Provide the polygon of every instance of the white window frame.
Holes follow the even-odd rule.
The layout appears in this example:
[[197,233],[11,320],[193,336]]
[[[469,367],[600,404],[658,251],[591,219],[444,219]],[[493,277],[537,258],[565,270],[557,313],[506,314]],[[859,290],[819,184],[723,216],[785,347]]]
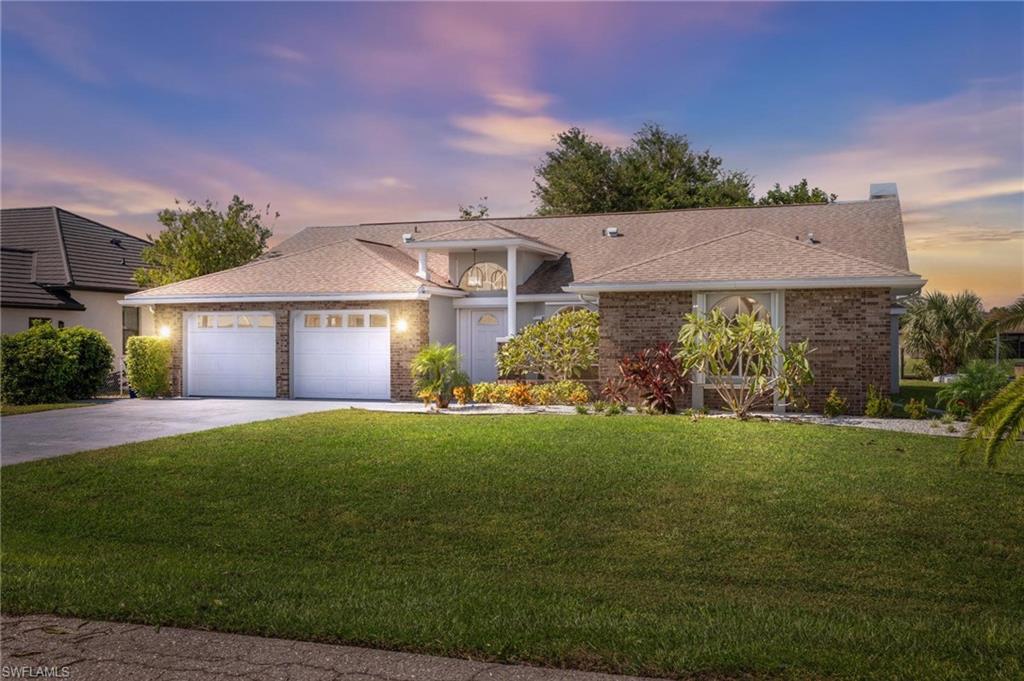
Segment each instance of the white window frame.
[[[784,348],[786,343],[785,334],[785,289],[769,290],[753,290],[706,291],[694,293],[693,309],[703,316],[709,312],[709,301],[717,300],[734,295],[751,297],[757,299],[767,309],[770,325],[780,334],[780,342]],[[706,376],[700,372],[695,372],[692,378],[692,407],[698,410],[704,406],[704,391],[710,387],[706,382]],[[784,406],[781,402],[777,392],[773,398],[773,410],[777,413],[784,413]],[[773,360],[776,371],[781,371],[782,365],[782,355],[777,355]],[[768,294],[768,304],[764,305],[764,294]]]

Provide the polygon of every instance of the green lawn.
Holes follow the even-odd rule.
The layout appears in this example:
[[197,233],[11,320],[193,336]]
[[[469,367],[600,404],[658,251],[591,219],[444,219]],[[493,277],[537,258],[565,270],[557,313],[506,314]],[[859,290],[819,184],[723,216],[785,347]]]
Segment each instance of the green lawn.
[[60,403],[50,403],[23,405],[16,405],[0,403],[0,416],[8,416],[31,413],[53,410],[92,406],[94,406],[95,402],[64,402]]
[[904,379],[900,381],[900,391],[893,399],[904,404],[912,398],[925,401],[928,406],[934,408],[940,408],[936,399],[936,394],[944,385],[927,380],[909,379]]
[[240,426],[4,468],[2,479],[2,608],[7,613],[42,612],[367,645],[475,658],[699,679],[745,678],[1019,679],[1024,673],[1024,456],[1020,449],[998,469],[954,466],[955,440],[835,427],[661,417],[588,416],[462,417],[334,412]]

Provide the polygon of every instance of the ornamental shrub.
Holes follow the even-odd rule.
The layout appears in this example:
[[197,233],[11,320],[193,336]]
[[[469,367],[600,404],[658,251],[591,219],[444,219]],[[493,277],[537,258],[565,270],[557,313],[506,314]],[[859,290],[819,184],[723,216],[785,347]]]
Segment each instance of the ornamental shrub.
[[688,313],[679,332],[678,341],[680,349],[676,356],[681,362],[684,373],[695,371],[704,374],[706,382],[713,387],[725,404],[737,416],[744,418],[756,404],[775,393],[786,403],[799,402],[804,388],[814,380],[808,357],[811,351],[807,340],[790,343],[784,348],[779,331],[753,314],[739,314],[732,318],[726,317],[720,309],[714,309],[708,314]]
[[869,385],[865,405],[865,416],[879,418],[888,418],[892,416],[893,410],[893,404],[889,396],[879,390],[873,385]]
[[525,406],[533,404],[532,387],[526,383],[515,383],[510,388],[508,392],[508,400],[513,404],[519,406]]
[[[675,413],[677,401],[682,397],[686,379],[686,375],[677,359],[673,357],[671,344],[662,343],[656,348],[648,348],[621,359],[618,367],[623,380],[639,393],[643,406],[659,413]],[[613,400],[614,405],[620,403]]]
[[466,405],[472,398],[473,393],[472,386],[466,385],[461,385],[453,388],[453,395],[460,405]]
[[506,377],[518,377],[530,374],[539,374],[550,379],[570,379],[579,376],[598,361],[598,313],[583,309],[562,312],[524,328],[500,347],[497,356],[497,364],[500,375]]
[[478,403],[492,403],[496,385],[496,383],[483,382],[472,385],[472,396],[474,401]]
[[79,326],[58,330],[58,338],[62,347],[74,356],[74,368],[67,386],[67,396],[74,400],[91,398],[104,389],[112,372],[114,352],[104,335],[97,330]]
[[125,357],[125,367],[128,383],[140,396],[152,398],[168,394],[170,390],[170,366],[172,353],[170,339],[154,336],[133,336],[128,339]]
[[576,405],[589,403],[591,396],[590,392],[582,382],[573,380],[563,380],[548,383],[530,384],[523,382],[511,384],[505,383],[481,382],[472,386],[472,399],[478,403],[508,403],[522,405]]
[[843,415],[846,411],[847,407],[847,403],[846,399],[840,396],[836,388],[833,388],[828,395],[824,403],[823,412],[826,417],[834,418]]
[[927,417],[928,413],[928,408],[925,401],[912,398],[904,405],[904,410],[910,419],[921,420]]
[[590,401],[591,397],[590,391],[582,382],[574,380],[562,380],[555,382],[534,386],[535,396],[538,391],[543,392],[550,392],[552,398],[549,404],[570,405],[584,404]]
[[0,339],[0,400],[10,404],[34,404],[60,402],[69,400],[69,388],[74,379],[76,357],[67,344],[62,342],[60,332],[49,324],[36,324],[20,333],[4,335]]

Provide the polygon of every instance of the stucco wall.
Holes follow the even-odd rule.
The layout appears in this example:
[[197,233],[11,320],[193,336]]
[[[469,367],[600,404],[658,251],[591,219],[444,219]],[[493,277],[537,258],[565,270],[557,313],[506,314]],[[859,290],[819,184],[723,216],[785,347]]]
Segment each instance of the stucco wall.
[[453,306],[453,298],[442,296],[432,296],[429,300],[429,342],[434,343],[439,343],[443,345],[454,344],[456,340],[456,312]]
[[[63,321],[65,326],[80,325],[100,331],[107,339],[115,353],[115,370],[119,370],[122,353],[122,307],[117,303],[127,294],[123,293],[80,290],[72,290],[72,296],[87,308],[82,311],[3,307],[0,311],[0,333],[15,333],[29,328],[29,318],[39,317],[52,319],[54,326]],[[153,316],[148,307],[140,308],[140,335],[153,334]]]
[[[357,309],[384,309],[389,312],[391,324],[391,399],[408,400],[414,398],[409,365],[413,357],[429,340],[429,320],[428,301],[375,301],[359,302],[317,301],[313,302],[160,305],[156,307],[156,326],[168,326],[172,347],[172,394],[181,396],[183,383],[183,356],[184,352],[183,321],[185,312],[220,311],[262,311],[274,313],[276,322],[277,398],[291,397],[290,374],[290,316],[292,311],[307,310]],[[409,327],[403,332],[396,329],[398,320],[404,320]]]

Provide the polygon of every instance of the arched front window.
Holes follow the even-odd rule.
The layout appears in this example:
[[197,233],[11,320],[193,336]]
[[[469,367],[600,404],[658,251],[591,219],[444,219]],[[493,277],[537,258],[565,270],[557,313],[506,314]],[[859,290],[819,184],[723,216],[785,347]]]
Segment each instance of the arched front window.
[[464,272],[459,283],[459,287],[468,291],[479,291],[506,290],[508,285],[508,278],[506,270],[499,265],[488,262],[481,262],[473,265]]
[[750,293],[730,293],[728,294],[709,294],[708,299],[708,310],[719,309],[730,320],[740,314],[754,314],[760,321],[769,321],[770,294]]

